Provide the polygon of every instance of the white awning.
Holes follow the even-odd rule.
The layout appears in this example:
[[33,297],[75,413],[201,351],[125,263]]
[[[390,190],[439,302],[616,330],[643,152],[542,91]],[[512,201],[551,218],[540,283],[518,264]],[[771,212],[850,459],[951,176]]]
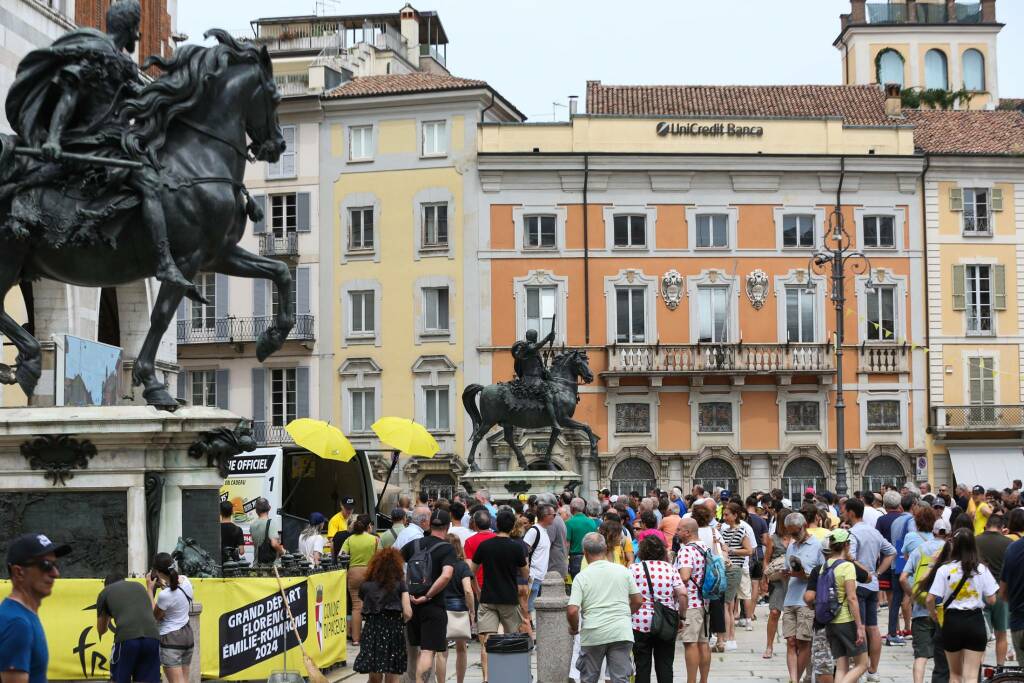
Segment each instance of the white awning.
[[1024,470],[1024,449],[1017,447],[977,447],[951,446],[948,448],[957,483],[972,487],[979,484],[985,487],[1000,490],[1010,485],[1013,479],[1021,477]]

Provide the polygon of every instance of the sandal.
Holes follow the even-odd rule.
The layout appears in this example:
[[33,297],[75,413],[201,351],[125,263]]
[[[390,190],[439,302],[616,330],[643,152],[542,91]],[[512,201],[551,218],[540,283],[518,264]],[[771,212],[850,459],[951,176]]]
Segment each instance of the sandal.
[[765,650],[765,651],[762,655],[763,660],[764,659],[772,659],[774,654],[772,650]]

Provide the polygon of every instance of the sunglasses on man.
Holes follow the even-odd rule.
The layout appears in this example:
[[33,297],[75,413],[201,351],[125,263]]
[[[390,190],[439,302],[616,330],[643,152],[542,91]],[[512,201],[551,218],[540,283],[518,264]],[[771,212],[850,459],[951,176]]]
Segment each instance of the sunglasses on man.
[[28,567],[38,567],[42,573],[48,574],[55,570],[59,570],[59,566],[57,562],[45,559],[26,563],[19,566]]

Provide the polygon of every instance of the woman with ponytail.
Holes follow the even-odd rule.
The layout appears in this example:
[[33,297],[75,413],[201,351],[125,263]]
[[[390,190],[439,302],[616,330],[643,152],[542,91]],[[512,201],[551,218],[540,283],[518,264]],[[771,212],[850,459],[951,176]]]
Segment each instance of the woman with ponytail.
[[351,632],[354,646],[359,646],[362,629],[362,608],[363,604],[359,594],[359,588],[366,579],[368,565],[376,552],[381,548],[380,539],[372,533],[372,526],[369,515],[360,513],[350,527],[350,534],[345,540],[341,547],[341,552],[349,555],[349,565],[347,574],[349,597],[352,605],[351,626]]
[[160,658],[168,683],[187,683],[194,646],[194,637],[189,622],[189,615],[194,593],[188,578],[179,574],[174,559],[168,553],[158,553],[154,559],[152,570],[146,577],[150,595],[154,597],[154,616],[158,622],[161,643]]

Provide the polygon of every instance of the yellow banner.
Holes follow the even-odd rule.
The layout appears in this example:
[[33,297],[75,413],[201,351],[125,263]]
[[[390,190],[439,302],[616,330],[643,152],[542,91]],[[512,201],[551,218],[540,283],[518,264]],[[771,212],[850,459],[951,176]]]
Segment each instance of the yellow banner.
[[[196,601],[203,605],[200,621],[200,652],[203,677],[230,680],[266,679],[272,671],[286,669],[302,671],[301,653],[284,609],[284,605],[275,578],[228,578],[224,579],[192,579]],[[58,579],[51,596],[43,601],[40,614],[49,649],[48,679],[53,680],[108,680],[113,637],[109,632],[100,639],[96,633],[96,599],[103,587],[103,581],[92,579]],[[333,571],[302,577],[282,578],[285,592],[306,651],[320,667],[325,668],[346,659],[346,571]],[[0,581],[0,596],[10,594],[10,581]]]

